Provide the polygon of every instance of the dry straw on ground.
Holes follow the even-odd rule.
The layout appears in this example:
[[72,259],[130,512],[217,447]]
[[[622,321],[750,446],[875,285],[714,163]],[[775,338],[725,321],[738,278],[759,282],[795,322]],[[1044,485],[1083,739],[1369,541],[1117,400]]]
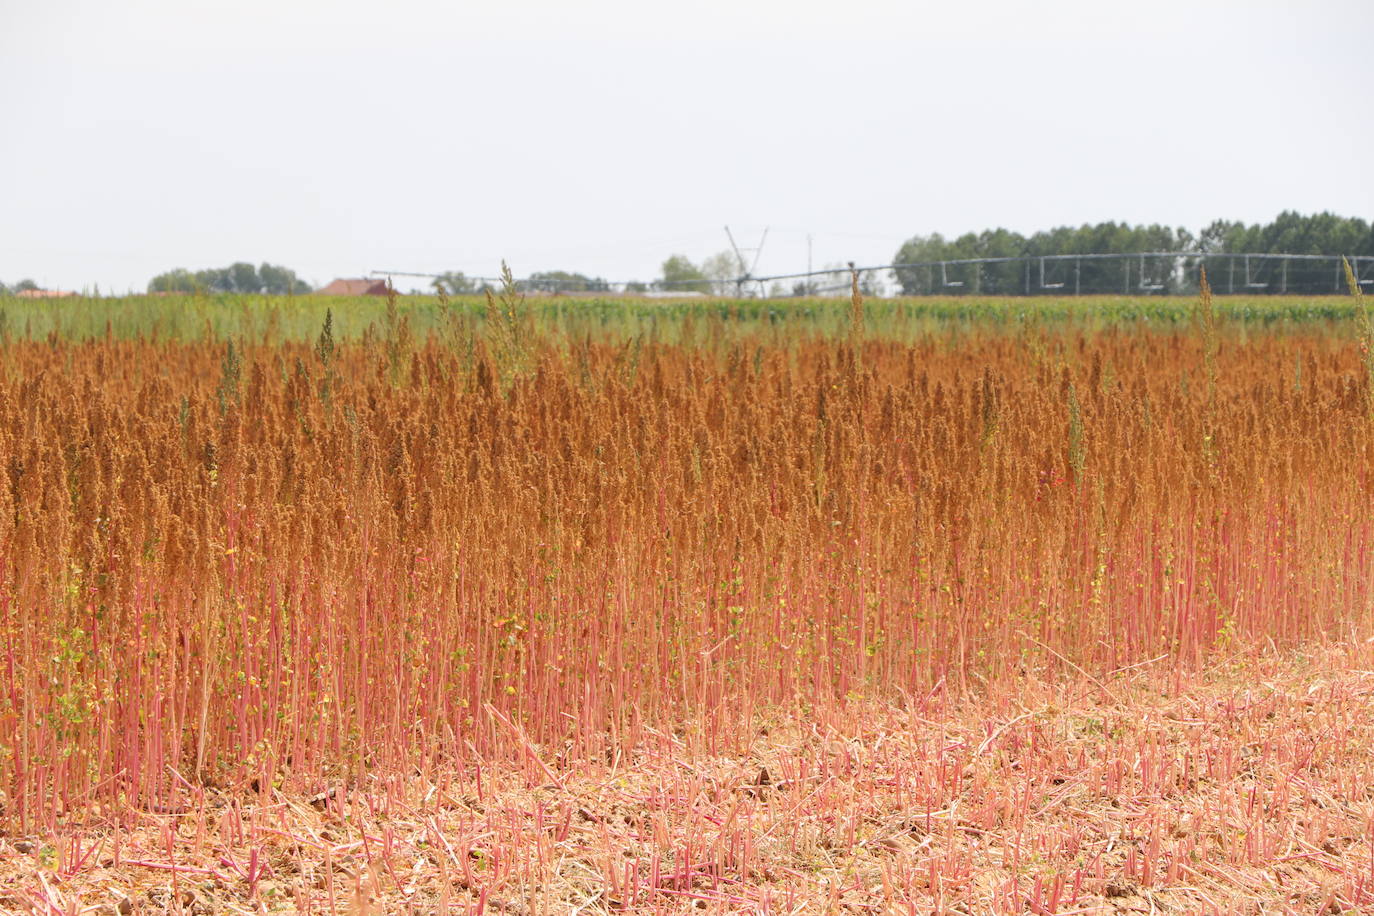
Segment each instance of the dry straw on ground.
[[247,795],[185,787],[174,810],[129,812],[116,823],[0,839],[0,910],[35,913],[672,913],[1356,913],[1374,908],[1374,656],[1368,643],[1359,649],[1225,659],[1207,677],[1182,685],[1156,663],[1091,679],[1021,679],[1014,694],[958,700],[941,688],[896,707],[864,701],[757,728],[714,752],[667,734],[653,734],[634,752],[575,767],[495,764],[477,757],[445,773],[373,776],[311,796],[266,789]]

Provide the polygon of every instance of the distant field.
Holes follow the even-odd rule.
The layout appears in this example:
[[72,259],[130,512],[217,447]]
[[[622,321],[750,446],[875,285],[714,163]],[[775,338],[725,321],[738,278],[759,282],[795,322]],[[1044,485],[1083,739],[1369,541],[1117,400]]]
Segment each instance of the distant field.
[[[0,329],[14,337],[45,338],[54,331],[67,340],[113,336],[190,340],[209,336],[285,341],[314,339],[330,310],[339,339],[360,338],[370,326],[382,334],[388,307],[385,297],[271,296],[165,296],[31,301],[0,297]],[[847,328],[848,299],[759,300],[665,300],[530,296],[526,304],[535,328],[542,333],[607,333],[630,336],[655,335],[666,341],[677,340],[682,322],[721,319],[733,331],[757,330],[838,333]],[[1192,297],[1009,297],[1005,298],[934,297],[869,300],[865,307],[867,332],[882,338],[911,339],[933,329],[974,323],[984,327],[1014,328],[1042,320],[1098,326],[1117,323],[1186,324],[1196,300]],[[1217,298],[1218,315],[1247,325],[1278,326],[1316,322],[1348,322],[1355,312],[1350,297],[1235,297]],[[480,326],[486,322],[484,297],[458,297],[444,305],[432,296],[399,296],[396,305],[414,334],[441,333],[457,320],[469,318]]]
[[505,913],[718,912],[1367,912],[1374,903],[1374,680],[1374,329],[1350,299],[1148,299],[657,302],[472,300],[155,298],[0,304],[0,912],[59,914],[128,900],[139,912]]

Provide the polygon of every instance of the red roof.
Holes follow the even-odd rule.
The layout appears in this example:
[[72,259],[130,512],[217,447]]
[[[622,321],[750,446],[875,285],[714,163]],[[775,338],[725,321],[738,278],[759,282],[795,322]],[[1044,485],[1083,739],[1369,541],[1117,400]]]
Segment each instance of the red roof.
[[342,296],[381,295],[387,295],[387,285],[385,281],[365,278],[338,278],[316,292],[320,294]]
[[72,291],[54,290],[33,289],[31,290],[22,290],[16,293],[16,297],[34,299],[61,298],[77,297],[78,293]]

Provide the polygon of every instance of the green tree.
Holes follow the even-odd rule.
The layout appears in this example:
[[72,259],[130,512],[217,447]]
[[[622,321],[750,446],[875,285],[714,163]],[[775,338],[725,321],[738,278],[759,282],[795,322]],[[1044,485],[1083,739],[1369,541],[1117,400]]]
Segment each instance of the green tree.
[[1018,264],[1001,264],[981,265],[931,263],[966,260],[975,258],[1022,257],[1026,255],[1026,240],[1018,234],[1001,228],[977,233],[968,233],[950,241],[937,233],[927,236],[917,236],[907,242],[898,250],[894,263],[914,266],[895,269],[896,279],[904,294],[967,293],[1012,294],[1022,289],[1022,267]]
[[[1374,226],[1362,219],[1342,217],[1329,212],[1307,215],[1285,210],[1269,223],[1248,225],[1239,221],[1217,220],[1202,229],[1198,249],[1208,254],[1297,254],[1356,257],[1374,257]],[[1220,291],[1241,290],[1244,283],[1254,290],[1319,293],[1334,292],[1342,288],[1339,276],[1333,276],[1332,262],[1306,260],[1248,259],[1242,263],[1227,259],[1203,259],[1215,287]]]
[[594,278],[578,273],[563,271],[545,271],[531,274],[525,284],[531,289],[552,292],[570,291],[574,292],[597,291],[608,291],[610,287],[608,282],[601,278]]
[[226,267],[219,269],[206,269],[198,271],[194,274],[195,279],[200,288],[214,292],[234,292],[232,277]]
[[279,295],[286,294],[309,293],[311,289],[310,285],[299,278],[294,271],[279,265],[273,265],[265,262],[259,266],[257,273],[262,292]]
[[460,271],[450,271],[441,274],[435,278],[432,285],[451,295],[471,294],[478,291],[475,283]]
[[1238,240],[1237,236],[1245,231],[1244,223],[1219,219],[1203,228],[1198,237],[1198,250],[1207,253],[1220,253],[1232,250]]
[[35,291],[41,289],[32,279],[26,278],[16,283],[14,287],[15,292]]
[[198,283],[196,277],[189,271],[183,268],[178,268],[156,276],[149,281],[146,289],[151,293],[191,293],[197,291]]
[[690,292],[711,293],[711,283],[701,269],[690,261],[686,256],[674,254],[662,263],[662,276],[656,285],[665,290],[677,292]]
[[711,291],[718,296],[727,296],[736,294],[742,290],[738,280],[746,273],[737,256],[731,251],[721,251],[705,259],[700,268],[701,274],[710,281]]
[[262,280],[253,264],[246,262],[235,262],[228,269],[232,291],[240,293],[259,293],[262,289]]
[[[965,234],[951,241],[938,234],[913,237],[898,250],[893,263],[907,265],[894,270],[899,284],[905,294],[956,293],[1006,295],[1067,289],[1140,291],[1151,286],[1174,292],[1184,281],[1184,272],[1168,260],[1147,260],[1147,274],[1141,277],[1139,263],[1132,258],[1129,276],[1127,262],[1118,259],[1071,261],[1065,257],[1077,254],[1128,254],[1140,252],[1185,252],[1194,250],[1196,241],[1189,231],[1157,225],[1139,226],[1111,222],[1074,227],[1060,226],[1027,237],[1003,228]],[[975,259],[1014,259],[973,264],[948,263]]]
[[246,262],[239,262],[225,268],[211,268],[192,272],[180,267],[156,276],[148,284],[148,292],[176,292],[187,293],[201,291],[227,293],[266,293],[275,295],[311,292],[311,286],[290,269],[282,266],[265,263],[257,268]]

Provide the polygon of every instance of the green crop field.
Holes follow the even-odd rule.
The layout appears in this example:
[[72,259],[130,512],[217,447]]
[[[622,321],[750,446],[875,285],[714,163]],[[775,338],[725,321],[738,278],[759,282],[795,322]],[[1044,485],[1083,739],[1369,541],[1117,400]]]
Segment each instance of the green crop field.
[[[107,336],[188,340],[206,337],[288,341],[313,339],[320,331],[326,312],[332,312],[335,332],[341,339],[361,338],[370,327],[383,334],[390,309],[386,297],[170,295],[36,300],[0,297],[0,332],[16,338],[43,339],[54,333],[62,339],[82,340]],[[594,333],[630,338],[657,335],[665,341],[677,339],[684,323],[719,320],[736,332],[766,330],[783,334],[834,334],[846,327],[849,303],[839,299],[666,299],[554,297],[529,297],[526,307],[539,330],[571,335]],[[1196,298],[1103,296],[1002,298],[950,297],[871,299],[865,303],[865,326],[875,335],[898,340],[975,323],[981,327],[1015,329],[1038,321],[1069,322],[1089,327],[1142,324],[1171,327],[1189,322]],[[1350,322],[1356,310],[1350,297],[1236,297],[1217,297],[1217,312],[1223,319],[1259,327],[1278,327],[1315,322]],[[467,320],[480,327],[486,321],[487,305],[483,296],[465,296],[443,301],[431,296],[398,296],[392,308],[415,335],[443,334]]]

